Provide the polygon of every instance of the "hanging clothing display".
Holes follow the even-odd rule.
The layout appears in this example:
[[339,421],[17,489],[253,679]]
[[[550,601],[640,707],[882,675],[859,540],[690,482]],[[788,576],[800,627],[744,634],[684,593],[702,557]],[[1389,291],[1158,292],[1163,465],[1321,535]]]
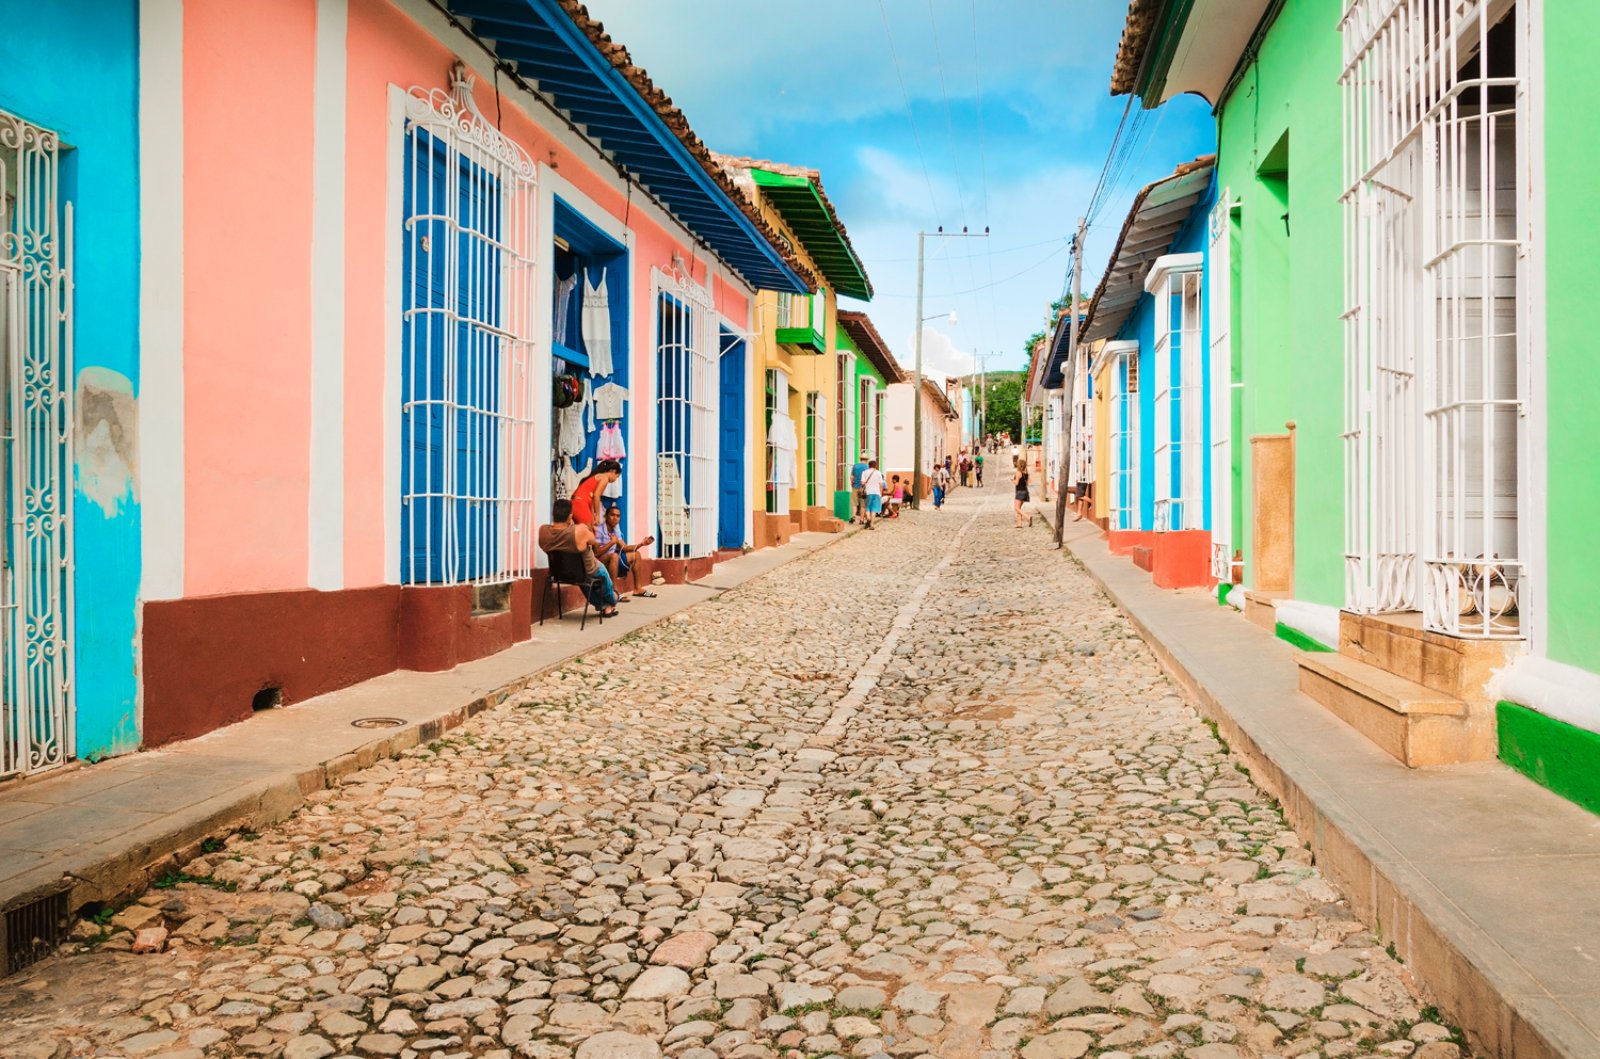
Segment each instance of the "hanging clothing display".
[[586,444],[586,433],[584,427],[584,414],[588,404],[587,397],[560,409],[556,412],[557,428],[556,451],[558,456],[565,457],[575,456],[582,453]]
[[619,423],[614,422],[607,422],[601,429],[597,445],[597,456],[601,459],[613,459],[620,460],[626,458],[626,449]]
[[587,270],[583,270],[583,282],[584,288],[581,317],[582,340],[589,359],[590,375],[597,377],[609,377],[613,371],[611,351],[610,312],[606,275],[603,269],[598,285],[591,286]]
[[565,279],[558,279],[555,285],[554,300],[554,315],[553,338],[556,343],[571,348],[568,332],[569,326],[571,300],[578,278],[576,274]]
[[774,412],[768,434],[769,442],[775,451],[773,478],[775,485],[792,486],[797,480],[796,455],[798,444],[794,421],[785,414]]
[[597,422],[602,422],[621,419],[624,414],[624,406],[630,397],[627,389],[615,383],[608,382],[593,389],[591,393],[591,417],[587,424],[592,428]]

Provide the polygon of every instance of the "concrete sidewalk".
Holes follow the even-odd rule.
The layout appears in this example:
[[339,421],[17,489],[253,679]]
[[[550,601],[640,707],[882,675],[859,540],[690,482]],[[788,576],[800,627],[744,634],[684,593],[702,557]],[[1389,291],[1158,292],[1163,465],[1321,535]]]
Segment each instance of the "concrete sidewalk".
[[[128,895],[214,834],[268,825],[289,815],[308,795],[371,763],[430,740],[528,685],[541,673],[850,535],[800,532],[789,544],[723,561],[700,583],[653,586],[659,598],[634,600],[622,606],[619,617],[580,630],[577,614],[534,626],[533,639],[494,655],[438,673],[399,671],[244,721],[189,741],[0,787],[0,910],[69,889],[71,909]],[[356,726],[375,717],[390,727]]]
[[1290,824],[1310,843],[1320,868],[1341,888],[1356,913],[1392,945],[1447,1015],[1463,1027],[1478,1054],[1518,1059],[1600,1057],[1600,820],[1495,762],[1421,770],[1408,769],[1297,690],[1296,651],[1204,593],[1162,591],[1128,560],[1112,556],[1091,522],[1067,523],[1066,545],[1135,624],[1166,667],[1252,770],[1255,780],[1279,798]]

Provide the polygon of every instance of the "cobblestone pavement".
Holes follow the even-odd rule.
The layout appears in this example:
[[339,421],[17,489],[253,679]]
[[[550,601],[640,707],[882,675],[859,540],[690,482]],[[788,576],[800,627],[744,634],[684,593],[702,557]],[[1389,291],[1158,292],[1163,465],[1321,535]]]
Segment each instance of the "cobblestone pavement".
[[[1045,551],[1044,529],[1014,530],[1003,485],[843,541],[553,673],[524,695],[431,745],[356,775],[271,832],[233,835],[101,926],[82,923],[83,944],[0,984],[0,1055],[17,1056],[520,1057],[598,1059],[860,1056],[1172,1057],[1403,1055],[1439,1059],[1460,1055],[1448,1029],[1427,1019],[1404,973],[1311,866],[1306,848],[1159,671],[1148,650],[1073,563]],[[135,931],[170,928],[165,952],[134,955]]]

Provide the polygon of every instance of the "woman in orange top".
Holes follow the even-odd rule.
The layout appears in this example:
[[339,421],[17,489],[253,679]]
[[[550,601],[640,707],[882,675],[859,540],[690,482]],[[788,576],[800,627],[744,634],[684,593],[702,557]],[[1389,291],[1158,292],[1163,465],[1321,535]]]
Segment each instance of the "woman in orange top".
[[574,519],[580,524],[594,527],[598,522],[602,506],[598,498],[601,492],[620,477],[621,466],[617,460],[608,459],[599,461],[592,473],[579,484],[571,499]]

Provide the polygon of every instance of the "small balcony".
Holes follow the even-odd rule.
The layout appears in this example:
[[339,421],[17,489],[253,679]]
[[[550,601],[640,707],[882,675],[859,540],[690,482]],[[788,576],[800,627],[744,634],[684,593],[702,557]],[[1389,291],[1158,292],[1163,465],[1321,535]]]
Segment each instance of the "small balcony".
[[797,295],[779,294],[775,336],[778,343],[792,347],[796,352],[818,354],[827,352],[824,332],[824,295]]

